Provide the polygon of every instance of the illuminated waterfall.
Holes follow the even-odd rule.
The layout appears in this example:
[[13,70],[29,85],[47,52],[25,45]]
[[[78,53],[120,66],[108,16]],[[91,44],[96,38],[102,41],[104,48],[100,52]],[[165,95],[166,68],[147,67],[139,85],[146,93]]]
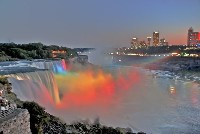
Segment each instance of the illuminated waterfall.
[[47,69],[45,70],[40,70],[31,72],[21,73],[11,74],[7,75],[9,78],[9,80],[12,84],[13,90],[17,95],[20,99],[25,100],[41,102],[50,103],[54,103],[54,101],[57,105],[60,101],[59,93],[58,91],[58,87],[55,79],[54,74],[62,74],[67,72],[67,66],[65,60],[56,60],[52,61],[38,61],[30,63],[29,62],[29,66],[34,67],[40,69]]
[[63,59],[61,60],[47,61],[40,61],[34,62],[30,65],[33,67],[35,67],[39,69],[47,69],[53,71],[55,73],[63,73],[67,71],[67,65],[65,60]]
[[[33,72],[23,73],[12,74],[8,75],[9,79],[9,80],[12,84],[13,88],[13,90],[17,95],[20,99],[25,100],[38,101],[42,101],[37,99],[41,99],[48,100],[50,99],[50,101],[54,101],[57,103],[61,102],[60,101],[57,84],[55,80],[53,72],[49,71],[37,71]],[[52,97],[53,99],[53,100],[51,99]],[[43,96],[45,97],[42,97]],[[48,98],[45,98],[46,97]]]
[[127,69],[116,69],[114,74],[110,73],[105,70],[99,68],[97,69],[88,68],[88,70],[83,70],[75,72],[71,71],[67,69],[68,66],[64,60],[59,61],[41,61],[29,64],[31,67],[35,66],[36,70],[30,72],[11,74],[7,75],[9,78],[9,80],[12,84],[13,90],[19,98],[19,99],[29,101],[36,101],[47,109],[53,108],[64,109],[68,109],[75,108],[81,106],[96,106],[94,105],[103,106],[107,106],[117,101],[113,97],[117,95],[122,95],[130,89],[132,88],[132,86],[140,81],[140,76],[138,72],[131,68]]

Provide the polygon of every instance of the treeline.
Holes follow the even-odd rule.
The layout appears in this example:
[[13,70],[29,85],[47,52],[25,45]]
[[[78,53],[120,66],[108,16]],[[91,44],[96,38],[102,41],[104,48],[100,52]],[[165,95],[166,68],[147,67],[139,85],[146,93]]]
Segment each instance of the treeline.
[[24,44],[6,43],[0,43],[0,61],[8,61],[22,59],[46,59],[53,58],[52,51],[53,50],[63,50],[67,52],[64,54],[57,55],[56,59],[57,58],[63,58],[67,59],[71,57],[77,56],[77,52],[71,49],[66,47],[62,47],[54,45],[47,46],[42,44],[43,43],[34,43]]
[[94,51],[96,49],[94,48],[75,48],[72,50],[75,50],[77,52],[82,52],[80,53],[85,52]]

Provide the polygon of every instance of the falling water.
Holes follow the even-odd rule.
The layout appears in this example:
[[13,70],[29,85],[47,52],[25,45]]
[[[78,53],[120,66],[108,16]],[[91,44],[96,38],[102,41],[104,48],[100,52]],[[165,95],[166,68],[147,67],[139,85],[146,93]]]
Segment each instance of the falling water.
[[[24,100],[35,101],[39,102],[42,100],[38,100],[38,99],[42,98],[47,100],[51,98],[50,96],[52,96],[53,100],[57,103],[59,103],[60,99],[59,97],[57,84],[55,80],[53,72],[49,71],[37,71],[35,72],[22,73],[12,74],[8,75],[9,79],[9,80],[12,84],[13,88],[13,90],[17,95],[20,99]],[[46,96],[47,95],[48,98],[45,98],[45,94]],[[44,94],[44,97],[41,96],[43,96]],[[40,96],[42,97],[39,97]]]
[[[34,67],[38,69],[30,72],[21,73],[16,71],[18,73],[6,75],[9,77],[9,81],[12,83],[13,89],[13,90],[17,95],[20,99],[25,100],[31,101],[35,101],[39,103],[44,102],[46,103],[49,99],[49,102],[53,103],[55,102],[56,104],[60,102],[60,98],[57,84],[55,79],[54,74],[66,73],[67,65],[65,61],[65,60],[46,61],[42,60],[43,61],[30,62],[26,62],[25,66],[29,66]],[[47,69],[45,70],[39,70],[41,69]],[[13,68],[15,67],[14,65]]]

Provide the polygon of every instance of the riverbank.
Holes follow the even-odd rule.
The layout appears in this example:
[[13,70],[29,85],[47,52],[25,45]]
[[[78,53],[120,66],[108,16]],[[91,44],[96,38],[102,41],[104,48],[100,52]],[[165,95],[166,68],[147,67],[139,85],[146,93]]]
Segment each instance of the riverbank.
[[153,70],[169,71],[169,72],[173,73],[174,79],[178,79],[189,80],[194,81],[199,83],[200,79],[200,72],[199,74],[200,68],[200,59],[189,58],[177,57],[170,57],[170,58],[158,60],[158,61],[142,65],[139,65],[142,67],[146,69]]
[[163,58],[155,61],[156,62],[152,62],[145,64],[143,64],[142,67],[153,70],[160,70],[176,72],[177,71],[189,71],[187,70],[194,71],[200,71],[200,60],[199,58],[183,57],[181,57],[171,56],[167,58]]

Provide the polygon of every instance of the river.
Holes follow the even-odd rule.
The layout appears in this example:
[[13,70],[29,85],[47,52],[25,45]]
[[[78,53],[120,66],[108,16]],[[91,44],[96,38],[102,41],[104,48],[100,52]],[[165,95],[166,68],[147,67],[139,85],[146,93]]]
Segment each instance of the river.
[[[173,79],[173,75],[170,76],[165,72],[160,71],[162,75],[158,75],[157,71],[146,70],[130,66],[114,65],[104,65],[103,67],[104,73],[99,75],[92,76],[91,80],[95,80],[98,76],[97,84],[95,85],[98,90],[94,89],[86,90],[92,86],[85,84],[90,77],[84,74],[70,74],[70,77],[66,77],[69,75],[64,75],[64,79],[59,78],[59,80],[63,80],[67,87],[78,88],[76,94],[72,91],[65,91],[66,99],[59,98],[64,107],[51,107],[47,97],[44,103],[40,101],[45,99],[41,93],[45,93],[47,89],[52,95],[56,88],[50,89],[52,90],[46,88],[50,85],[55,86],[55,80],[58,76],[53,77],[51,73],[47,73],[46,76],[50,76],[53,78],[48,78],[42,77],[43,73],[39,72],[35,73],[27,73],[26,75],[18,74],[17,79],[20,75],[20,81],[11,78],[11,82],[13,85],[14,91],[18,90],[17,94],[22,95],[25,90],[29,96],[23,96],[23,100],[29,100],[32,98],[46,108],[46,111],[59,117],[68,123],[81,119],[88,119],[93,120],[98,117],[101,123],[109,126],[130,127],[134,131],[142,131],[148,133],[160,134],[179,133],[200,133],[200,85],[191,81],[186,81],[179,79]],[[124,78],[114,82],[115,85],[114,92],[107,94],[107,80],[112,81],[112,77],[116,76],[119,74],[126,74]],[[39,80],[43,80],[46,85],[43,92],[33,92],[34,89],[41,90],[38,85]],[[83,92],[92,91],[91,94],[79,94],[78,91]],[[69,78],[75,78],[75,81],[69,81]],[[35,80],[28,85],[27,84],[31,79]],[[62,85],[57,80],[58,88]],[[99,83],[99,77],[101,82],[103,77],[103,84]],[[128,77],[128,75],[133,73],[132,77]],[[42,99],[38,99],[39,96],[43,97]],[[27,85],[23,86],[23,81]],[[35,97],[30,97],[32,93]],[[103,93],[99,88],[100,86],[103,91]],[[60,95],[64,96],[60,91]],[[27,76],[24,80],[23,77]],[[44,88],[44,85],[40,86]],[[25,87],[27,89],[21,89]],[[63,104],[69,104],[67,106]],[[37,76],[37,78],[33,77]]]

